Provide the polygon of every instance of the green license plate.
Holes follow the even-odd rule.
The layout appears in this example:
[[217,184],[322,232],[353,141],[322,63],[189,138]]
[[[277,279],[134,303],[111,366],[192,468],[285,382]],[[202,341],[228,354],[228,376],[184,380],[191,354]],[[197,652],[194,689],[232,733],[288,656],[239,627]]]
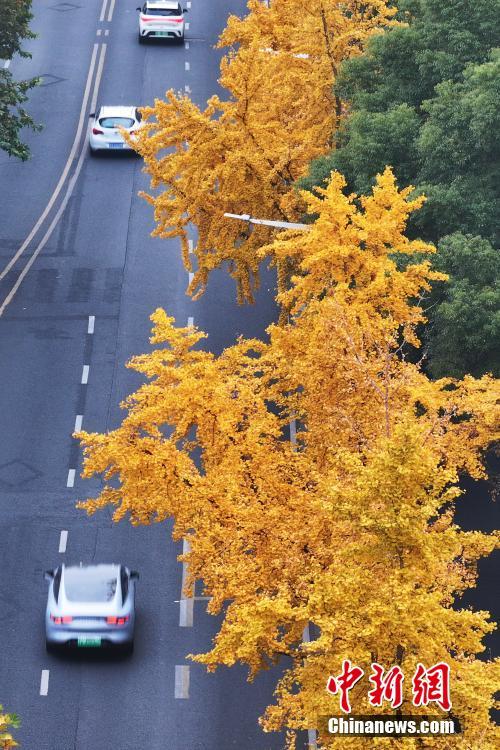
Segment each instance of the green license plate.
[[101,647],[101,637],[79,637],[78,640],[78,647]]
[[156,36],[162,37],[166,37],[169,36],[168,32],[156,32]]

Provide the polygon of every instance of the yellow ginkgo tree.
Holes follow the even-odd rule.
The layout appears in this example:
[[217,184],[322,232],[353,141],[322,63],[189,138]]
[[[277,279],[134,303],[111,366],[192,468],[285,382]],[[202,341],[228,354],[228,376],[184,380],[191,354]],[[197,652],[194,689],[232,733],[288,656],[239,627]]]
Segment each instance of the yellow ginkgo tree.
[[[498,546],[498,536],[460,530],[453,519],[460,474],[483,477],[482,453],[498,436],[499,383],[491,378],[431,381],[407,356],[406,346],[417,346],[416,326],[425,318],[421,301],[434,279],[443,278],[430,267],[434,247],[405,237],[407,218],[424,200],[411,198],[410,189],[399,191],[389,170],[379,177],[370,197],[345,196],[343,178],[335,173],[320,198],[301,194],[308,211],[318,217],[308,232],[288,231],[262,252],[293,259],[297,274],[278,300],[288,311],[288,324],[268,328],[269,342],[240,340],[217,357],[198,346],[205,334],[193,328],[178,328],[162,309],[153,313],[153,352],[134,358],[129,365],[148,379],[123,405],[127,413],[120,427],[108,434],[81,434],[85,455],[84,476],[103,475],[105,486],[99,496],[82,504],[90,513],[111,504],[116,521],[127,517],[136,525],[174,517],[174,538],[188,538],[191,550],[187,558],[191,577],[203,580],[210,613],[223,613],[223,621],[209,653],[193,657],[210,668],[243,662],[253,675],[285,656],[289,658],[275,698],[262,720],[265,730],[287,729],[290,748],[299,729],[320,727],[320,716],[338,712],[338,699],[325,690],[328,676],[338,674],[346,658],[369,674],[371,662],[402,668],[408,681],[420,662],[428,667],[444,660],[450,667],[453,711],[465,725],[463,735],[404,740],[405,748],[450,748],[492,750],[498,746],[498,729],[489,719],[500,664],[477,657],[484,649],[483,638],[494,629],[488,614],[461,606],[461,595],[476,582],[478,560]],[[391,706],[369,707],[366,679],[354,687],[351,698],[357,714],[391,712]],[[321,747],[366,748],[365,739],[320,735]],[[414,706],[405,692],[402,714],[429,713],[427,708]],[[372,740],[370,746],[400,747],[399,740]],[[287,440],[292,419],[296,425],[297,442]],[[313,640],[304,643],[302,633],[312,623]]]
[[391,22],[396,9],[382,0],[327,2],[323,0],[273,0],[269,9],[262,2],[251,0],[248,14],[244,20],[231,17],[219,45],[229,47],[229,53],[222,59],[220,83],[227,93],[226,97],[212,96],[202,110],[185,94],[168,90],[165,100],[157,99],[152,107],[144,107],[144,125],[132,145],[143,158],[154,193],[145,196],[153,206],[156,223],[154,236],[180,238],[186,267],[191,271],[186,228],[190,222],[197,227],[196,262],[190,291],[195,294],[203,291],[211,270],[227,261],[237,285],[239,300],[253,300],[253,287],[258,283],[258,260],[256,251],[271,238],[270,229],[261,227],[250,233],[241,223],[224,219],[224,212],[257,215],[271,219],[296,220],[305,206],[293,186],[296,180],[305,174],[311,161],[331,148],[332,133],[340,114],[340,105],[333,94],[333,84],[339,62],[360,52],[366,39]]
[[0,748],[3,750],[8,750],[12,748],[20,746],[15,740],[10,731],[11,728],[17,728],[20,724],[19,717],[14,714],[5,713],[2,705],[0,705]]

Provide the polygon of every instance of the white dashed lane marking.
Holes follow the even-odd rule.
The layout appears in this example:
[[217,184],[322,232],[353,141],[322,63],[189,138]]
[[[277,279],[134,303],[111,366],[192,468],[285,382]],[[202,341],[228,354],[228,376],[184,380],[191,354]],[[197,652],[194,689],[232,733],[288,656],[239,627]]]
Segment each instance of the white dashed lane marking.
[[188,71],[190,70],[190,63],[187,61],[185,61],[185,70]]
[[89,316],[88,321],[88,327],[87,332],[88,334],[92,334],[94,333],[95,321],[95,316]]
[[63,529],[60,533],[59,552],[60,553],[65,553],[66,551],[68,535],[68,531]]
[[83,419],[83,415],[77,415],[75,419],[74,432],[76,433],[81,431],[82,427]]
[[189,699],[190,668],[189,665],[175,665],[175,699]]
[[89,365],[83,365],[81,381],[81,384],[88,384],[89,370],[90,369]]
[[68,473],[67,482],[67,487],[73,487],[75,482],[76,470],[74,469],[69,469]]
[[41,674],[40,687],[40,695],[43,696],[47,696],[48,692],[49,682],[49,670],[42,670]]

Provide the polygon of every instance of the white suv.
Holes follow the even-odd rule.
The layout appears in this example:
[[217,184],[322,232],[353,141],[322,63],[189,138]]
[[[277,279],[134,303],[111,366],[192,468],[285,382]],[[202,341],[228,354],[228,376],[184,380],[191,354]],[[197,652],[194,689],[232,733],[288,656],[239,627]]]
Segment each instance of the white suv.
[[139,43],[143,43],[147,39],[162,37],[167,38],[172,38],[182,43],[184,39],[184,14],[188,11],[182,8],[177,0],[146,0],[142,7],[136,9],[140,11],[139,22],[139,33],[138,37]]

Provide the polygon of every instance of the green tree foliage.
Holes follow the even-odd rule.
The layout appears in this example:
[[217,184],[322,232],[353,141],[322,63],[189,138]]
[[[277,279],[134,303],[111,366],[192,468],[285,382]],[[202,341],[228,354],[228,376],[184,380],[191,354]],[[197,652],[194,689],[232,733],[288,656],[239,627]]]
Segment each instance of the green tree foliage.
[[450,283],[439,285],[432,295],[438,300],[437,311],[433,317],[434,323],[428,334],[431,373],[438,377],[448,374],[459,377],[465,368],[473,375],[489,370],[496,374],[500,372],[500,287],[500,254],[486,239],[457,233],[444,238],[439,245],[434,265],[450,274]]
[[[430,370],[436,373],[462,375],[467,371],[486,372],[498,368],[493,345],[485,339],[487,330],[493,331],[498,299],[492,291],[495,250],[499,242],[500,170],[500,52],[495,48],[500,46],[500,0],[402,0],[398,19],[408,22],[406,26],[393,28],[372,38],[364,54],[343,63],[335,90],[349,108],[334,151],[312,163],[308,177],[299,183],[308,190],[323,184],[334,168],[345,174],[350,191],[369,193],[377,175],[391,164],[401,185],[414,185],[417,192],[427,195],[427,202],[410,224],[409,233],[439,244],[438,267],[450,275],[450,286],[440,284],[428,313],[433,332],[427,334]],[[485,289],[480,286],[480,276],[471,273],[470,265],[453,263],[453,252],[478,252],[485,263],[490,263]],[[440,242],[442,238],[459,231],[465,236]],[[453,345],[461,345],[451,356]],[[473,336],[473,324],[480,326]]]
[[[9,70],[2,67],[0,71],[0,149],[24,161],[29,158],[30,153],[28,147],[20,140],[20,130],[26,126],[35,130],[39,128],[22,106],[27,99],[27,92],[38,83],[36,78],[22,81],[15,81]],[[29,24],[32,18],[31,9],[31,0],[2,0],[0,27],[0,59],[7,60],[17,54],[23,57],[31,56],[21,48],[22,40],[34,38],[34,34],[29,30]]]

